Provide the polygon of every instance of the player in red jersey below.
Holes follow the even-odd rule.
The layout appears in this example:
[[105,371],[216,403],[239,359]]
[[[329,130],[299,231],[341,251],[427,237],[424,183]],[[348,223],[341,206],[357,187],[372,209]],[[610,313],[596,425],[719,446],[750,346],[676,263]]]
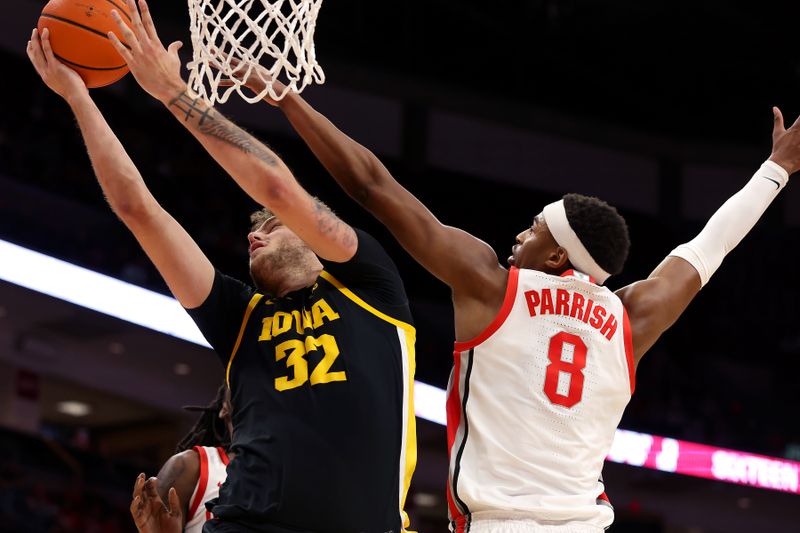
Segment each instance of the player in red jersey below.
[[204,523],[212,518],[212,514],[206,509],[205,504],[218,497],[220,488],[227,478],[226,466],[236,456],[229,451],[233,429],[231,414],[230,389],[223,383],[211,404],[205,407],[189,406],[184,409],[203,413],[189,433],[178,443],[175,454],[167,460],[155,477],[146,480],[143,473],[137,477],[130,509],[131,514],[139,533],[201,533]]
[[[601,479],[601,470],[623,412],[634,390],[636,365],[660,336],[676,321],[732,249],[740,242],[800,167],[800,124],[785,130],[781,112],[774,107],[773,152],[748,183],[718,210],[695,239],[674,249],[647,278],[614,292],[602,285],[622,269],[630,247],[626,223],[613,207],[596,198],[573,194],[545,207],[516,238],[506,269],[490,246],[464,231],[441,223],[420,201],[398,183],[371,151],[346,136],[296,94],[270,104],[278,106],[324,165],[349,195],[380,220],[421,265],[452,288],[456,332],[455,359],[447,401],[450,462],[448,501],[452,529],[459,532],[600,532],[612,524],[614,516]],[[251,89],[260,90],[253,75]]]

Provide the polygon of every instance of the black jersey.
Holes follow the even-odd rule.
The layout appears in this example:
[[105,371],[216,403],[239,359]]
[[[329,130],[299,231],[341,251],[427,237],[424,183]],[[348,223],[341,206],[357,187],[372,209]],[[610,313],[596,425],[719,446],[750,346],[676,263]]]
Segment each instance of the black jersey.
[[231,389],[234,432],[231,450],[235,453],[218,499],[207,504],[216,519],[208,522],[203,532],[255,531],[262,532],[400,533],[408,524],[403,505],[416,461],[415,421],[412,401],[415,335],[405,291],[395,265],[375,239],[358,229],[358,252],[348,263],[323,262],[325,268],[314,286],[275,299],[261,294],[243,283],[217,272],[212,292],[202,306],[188,311],[223,361]]

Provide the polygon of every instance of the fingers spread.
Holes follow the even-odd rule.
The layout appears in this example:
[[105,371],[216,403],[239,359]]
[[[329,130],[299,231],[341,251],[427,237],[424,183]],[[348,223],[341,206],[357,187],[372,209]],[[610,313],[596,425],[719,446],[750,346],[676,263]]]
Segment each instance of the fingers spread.
[[138,40],[141,41],[145,40],[149,38],[144,28],[140,14],[137,6],[135,0],[125,0],[130,13],[133,32]]
[[119,39],[114,32],[108,32],[107,37],[108,35],[109,40],[117,51],[120,54],[127,64],[131,64],[133,57],[130,51]]
[[116,10],[112,10],[111,14],[118,28],[118,32],[124,42],[128,43],[128,44],[132,50],[141,50],[140,42],[136,35],[124,21],[121,16]]
[[160,40],[158,36],[152,16],[147,3],[145,0],[139,0],[139,6],[144,27],[145,31],[150,39],[160,43]]

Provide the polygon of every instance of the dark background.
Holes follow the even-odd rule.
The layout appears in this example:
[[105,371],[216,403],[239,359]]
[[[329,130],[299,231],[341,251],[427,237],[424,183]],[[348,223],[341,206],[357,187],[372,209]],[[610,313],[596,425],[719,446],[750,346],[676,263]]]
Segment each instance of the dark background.
[[[304,95],[360,141],[377,152],[403,184],[420,197],[442,221],[479,235],[505,259],[516,235],[549,202],[568,192],[596,193],[617,204],[630,225],[633,247],[625,272],[608,283],[614,289],[646,276],[674,246],[692,238],[723,200],[740,188],[770,153],[771,105],[779,105],[790,124],[800,111],[800,65],[793,28],[800,10],[796,3],[766,1],[736,5],[721,1],[667,2],[548,0],[490,2],[433,0],[373,2],[340,0],[324,4],[317,29],[317,53],[329,79],[323,87],[310,87]],[[623,428],[768,455],[798,458],[800,431],[797,421],[798,334],[794,259],[798,241],[800,196],[790,185],[747,238],[731,255],[679,322],[662,339],[638,368],[636,393],[621,424]],[[4,110],[0,117],[0,238],[163,292],[165,287],[132,238],[106,207],[68,107],[42,84],[23,55],[26,37],[43,2],[18,0],[9,5],[2,50]],[[92,93],[160,202],[187,228],[219,268],[246,280],[246,217],[255,206],[167,113],[128,77],[113,86]],[[418,325],[417,379],[444,388],[451,364],[452,318],[448,290],[410,260],[380,226],[344,196],[274,109],[232,103],[222,108],[277,150],[305,186],[350,222],[380,237],[403,273]],[[771,530],[769,519],[792,512],[791,503],[764,511],[781,496],[757,491],[740,494],[718,484],[619,469],[623,505],[616,531],[732,531],[737,526],[700,526],[705,498],[735,501],[735,510],[764,517],[757,527]],[[115,473],[93,487],[126,487],[139,468],[156,468],[168,452],[167,444],[142,446],[117,454],[108,437],[135,426],[127,421],[89,425],[50,417],[43,406],[39,432],[73,449],[78,434],[81,452],[104,458]],[[181,39],[188,45],[188,16],[183,1],[150,5],[164,40]],[[444,454],[443,430],[422,423],[420,456]],[[669,513],[659,509],[650,490],[698,491]],[[106,517],[113,506],[126,504],[122,488],[115,503],[74,495],[76,507]],[[433,511],[418,510],[423,531],[441,531],[446,518],[440,501]],[[441,494],[445,481],[434,466],[427,476],[422,461],[416,478]],[[19,484],[51,501],[61,476],[36,489],[28,480]],[[176,405],[135,422],[181,420]],[[27,368],[23,359],[0,349],[8,373]],[[20,450],[28,437],[7,433],[8,450]],[[8,479],[26,479],[25,470],[9,463]],[[164,442],[175,442],[174,430],[162,433]],[[741,500],[770,502],[756,509]],[[50,379],[47,370],[36,369],[43,383]],[[80,383],[80,387],[103,389],[100,383]],[[123,514],[117,527],[130,528]],[[0,302],[8,310],[17,302]]]

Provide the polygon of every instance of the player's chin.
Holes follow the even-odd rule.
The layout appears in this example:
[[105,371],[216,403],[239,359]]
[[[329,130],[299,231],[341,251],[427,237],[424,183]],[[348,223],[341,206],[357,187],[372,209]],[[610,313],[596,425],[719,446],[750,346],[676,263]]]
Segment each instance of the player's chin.
[[272,287],[272,281],[268,274],[267,269],[261,268],[254,268],[251,264],[250,272],[250,276],[255,286],[260,292],[264,292],[266,293],[270,292],[270,288]]
[[263,253],[259,254],[257,250],[250,258],[249,263],[250,276],[254,278],[264,278],[268,277],[270,268],[269,267],[268,254]]

